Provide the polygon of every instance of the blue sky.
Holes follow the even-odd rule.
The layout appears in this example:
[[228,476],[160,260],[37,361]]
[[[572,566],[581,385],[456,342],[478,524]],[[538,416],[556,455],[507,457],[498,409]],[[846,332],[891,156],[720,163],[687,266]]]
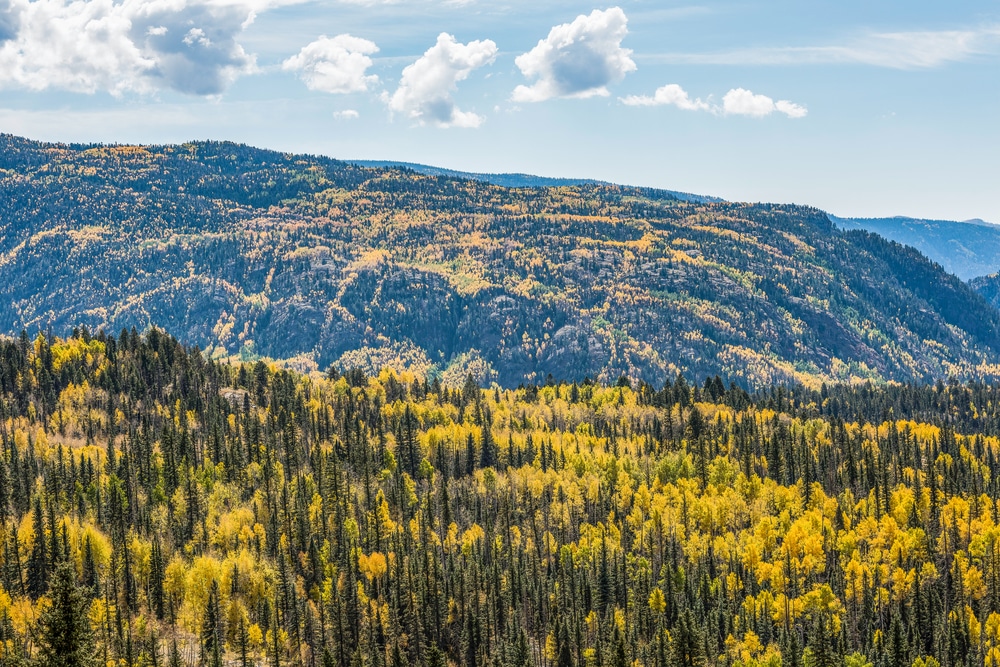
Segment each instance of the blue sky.
[[280,0],[0,0],[0,130],[45,140],[160,143],[200,139],[230,139],[265,147],[348,158],[405,160],[464,170],[593,178],[715,195],[735,200],[812,204],[844,217],[895,215],[1000,221],[1000,6],[995,2],[660,2],[637,0],[606,4],[568,0],[362,0],[331,2]]

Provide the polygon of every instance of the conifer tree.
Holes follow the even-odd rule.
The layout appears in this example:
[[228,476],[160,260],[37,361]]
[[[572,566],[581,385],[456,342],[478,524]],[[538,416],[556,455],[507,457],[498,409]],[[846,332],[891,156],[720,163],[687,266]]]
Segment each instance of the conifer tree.
[[703,657],[702,636],[690,610],[686,608],[682,613],[673,634],[673,643],[672,650],[674,667],[700,667],[704,664]]
[[209,667],[222,667],[222,644],[221,619],[218,584],[213,580],[205,610],[201,633],[203,656],[204,663]]
[[27,585],[29,594],[36,598],[43,595],[48,586],[48,575],[49,557],[47,551],[46,539],[43,521],[43,513],[40,499],[36,495],[32,519],[32,524],[35,535],[27,566]]
[[184,667],[184,664],[180,654],[176,640],[172,640],[171,645],[168,667]]
[[574,667],[574,662],[568,632],[564,621],[560,626],[558,637],[558,653],[556,667]]
[[38,654],[36,660],[37,667],[95,667],[97,663],[94,638],[88,614],[88,601],[83,589],[77,585],[75,572],[69,562],[63,561],[56,566],[49,593],[51,602],[40,615],[38,623]]

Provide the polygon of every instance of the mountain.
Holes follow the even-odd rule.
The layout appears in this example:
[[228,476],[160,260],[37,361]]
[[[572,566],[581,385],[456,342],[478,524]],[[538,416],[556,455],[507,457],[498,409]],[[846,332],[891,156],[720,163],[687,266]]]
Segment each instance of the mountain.
[[915,248],[950,272],[966,280],[1000,271],[1000,226],[978,220],[971,220],[962,222],[918,219],[905,217],[879,218],[839,218],[830,216],[835,224],[842,229],[863,229],[874,232],[884,237]]
[[970,281],[970,286],[983,296],[989,303],[1000,309],[1000,273],[995,273],[975,278]]
[[[406,169],[423,175],[438,176],[480,181],[510,188],[532,188],[589,185],[614,185],[608,182],[589,179],[555,178],[519,173],[481,173],[460,171],[408,162],[368,160],[355,160],[351,163],[366,167]],[[663,191],[680,200],[701,203],[725,201],[720,198],[668,190]]]
[[471,373],[480,381],[514,385],[556,378],[616,380],[622,374],[659,385],[680,373],[758,386],[776,382],[819,382],[856,378],[922,380],[947,376],[997,377],[1000,313],[967,285],[915,251],[867,232],[838,230],[820,210],[796,206],[684,201],[665,191],[598,184],[510,189],[482,181],[423,175],[407,169],[366,167],[322,157],[283,154],[230,143],[208,142],[168,146],[88,146],[45,144],[5,135],[0,140],[0,331],[69,333],[76,325],[111,330],[158,325],[214,356],[290,358],[300,368],[403,366],[454,381]]

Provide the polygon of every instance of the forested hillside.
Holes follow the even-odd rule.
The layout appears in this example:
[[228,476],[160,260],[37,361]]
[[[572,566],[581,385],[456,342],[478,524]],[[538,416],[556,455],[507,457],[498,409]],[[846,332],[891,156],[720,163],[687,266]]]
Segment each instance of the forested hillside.
[[698,377],[719,375],[747,386],[799,381],[815,387],[823,380],[997,377],[1000,313],[966,285],[916,252],[862,231],[840,232],[819,210],[790,206],[679,201],[668,193],[604,185],[511,189],[476,181],[427,176],[404,170],[364,168],[324,158],[287,155],[221,142],[156,147],[47,145],[3,135],[0,149],[0,331],[67,334],[78,324],[107,330],[158,325],[216,357],[295,359],[299,368],[391,366],[462,379],[470,371],[482,383],[544,382],[545,378],[617,380],[622,374],[659,385],[679,372]]
[[[448,177],[461,179],[482,181],[503,187],[524,188],[553,187],[591,185],[614,185],[607,182],[590,179],[548,177],[519,173],[482,173],[461,171],[414,163],[372,160],[355,160],[351,163],[366,167],[407,169],[424,175]],[[663,191],[680,200],[698,202],[720,202],[725,201],[720,198],[675,191]]]
[[996,273],[973,279],[969,284],[986,299],[990,303],[996,307],[1000,308],[1000,274]]
[[914,247],[947,270],[965,280],[995,273],[1000,269],[1000,226],[977,220],[962,222],[895,217],[891,218],[832,218],[841,229],[864,229],[900,243]]
[[1000,390],[982,385],[858,385],[746,393],[715,378],[692,386],[680,378],[662,387],[555,383],[512,390],[480,389],[470,379],[457,389],[406,374],[304,376],[264,364],[219,365],[155,329],[143,337],[127,331],[117,338],[80,331],[71,339],[0,340],[0,665],[249,665],[606,666],[797,665],[976,666],[1000,662]]

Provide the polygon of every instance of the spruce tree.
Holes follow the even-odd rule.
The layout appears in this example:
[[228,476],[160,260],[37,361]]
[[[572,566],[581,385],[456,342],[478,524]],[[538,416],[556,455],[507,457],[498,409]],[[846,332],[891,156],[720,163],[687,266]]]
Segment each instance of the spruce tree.
[[35,535],[27,566],[27,585],[29,594],[36,598],[43,595],[48,585],[48,564],[49,558],[47,552],[46,538],[44,530],[42,506],[40,500],[36,495],[33,512],[32,523]]
[[700,667],[703,663],[703,655],[701,634],[689,608],[681,614],[678,624],[673,633],[673,664],[677,667]]
[[97,663],[93,633],[88,616],[88,601],[83,589],[77,585],[75,572],[67,561],[62,561],[57,565],[49,593],[52,603],[41,613],[38,624],[38,639],[39,647],[36,663],[38,667],[95,667]]
[[208,601],[206,606],[202,629],[203,659],[207,667],[222,667],[222,636],[220,624],[221,617],[218,586],[217,582],[213,580]]
[[432,644],[428,650],[427,667],[447,667],[447,661],[446,657],[436,644]]
[[168,665],[168,667],[184,667],[184,665],[177,644],[176,640],[171,642],[171,647]]
[[518,638],[513,646],[509,663],[513,667],[531,667],[531,659],[527,636],[522,628],[518,634]]
[[85,537],[83,549],[83,565],[82,582],[87,594],[92,598],[96,596],[98,592],[98,580],[97,569],[90,537],[89,535]]
[[562,623],[558,635],[558,653],[556,667],[574,667],[574,662],[571,649],[568,632],[565,623]]

